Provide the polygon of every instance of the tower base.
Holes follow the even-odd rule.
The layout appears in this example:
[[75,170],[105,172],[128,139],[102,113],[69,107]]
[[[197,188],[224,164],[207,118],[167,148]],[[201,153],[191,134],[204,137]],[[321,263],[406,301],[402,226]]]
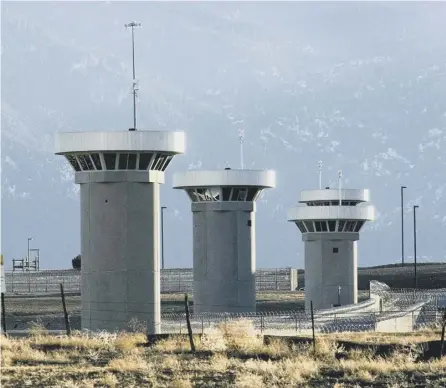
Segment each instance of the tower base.
[[194,307],[194,313],[221,312],[256,312],[255,267],[255,204],[251,202],[202,202],[200,203],[192,203],[193,221],[193,241]]
[[357,303],[357,242],[359,239],[359,233],[305,233],[301,236],[305,244],[305,309],[308,310],[312,301],[314,310],[333,308],[332,306],[353,304]]
[[159,334],[161,330],[160,307],[160,285],[158,236],[160,215],[159,186],[156,175],[146,172],[128,171],[76,172],[76,182],[81,186],[81,242],[82,248],[81,283],[82,313],[81,322],[82,328],[93,331],[106,330],[110,331],[129,330],[133,319],[147,325],[147,334]]

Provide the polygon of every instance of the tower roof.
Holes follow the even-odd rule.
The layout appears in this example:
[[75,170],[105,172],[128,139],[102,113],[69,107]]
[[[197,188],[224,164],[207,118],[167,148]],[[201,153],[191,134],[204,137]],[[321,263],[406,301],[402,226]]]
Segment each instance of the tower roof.
[[185,136],[184,132],[153,131],[139,131],[118,131],[96,132],[66,132],[56,134],[55,146],[56,154],[66,154],[83,152],[87,153],[92,152],[125,151],[142,152],[140,151],[153,152],[159,152],[173,154],[180,154],[185,152]]
[[261,189],[264,188],[274,188],[276,184],[275,171],[270,170],[223,169],[225,170],[191,170],[184,172],[178,172],[173,175],[173,187],[178,189],[206,187],[221,187],[225,186],[234,187],[256,187]]
[[365,202],[370,201],[370,191],[367,189],[319,189],[315,190],[305,190],[301,191],[301,196],[300,203],[312,202],[327,201],[339,201],[340,198],[342,201]]

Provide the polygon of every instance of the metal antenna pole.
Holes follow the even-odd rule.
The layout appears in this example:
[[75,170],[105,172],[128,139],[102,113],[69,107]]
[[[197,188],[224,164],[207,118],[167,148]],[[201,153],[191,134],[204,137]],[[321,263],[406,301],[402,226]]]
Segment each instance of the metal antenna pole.
[[319,189],[322,189],[322,161],[319,161],[318,163],[319,179]]
[[342,201],[341,197],[342,189],[342,170],[338,170],[338,181],[339,199],[339,206],[342,206]]
[[241,169],[244,169],[243,150],[243,146],[244,134],[244,130],[242,129],[239,130],[240,149],[241,167]]
[[133,74],[133,82],[132,86],[133,102],[133,128],[135,131],[137,127],[136,118],[136,100],[138,88],[136,79],[135,64],[135,55],[134,34],[134,28],[142,26],[141,25],[141,23],[136,22],[132,22],[130,23],[125,25],[126,28],[131,28],[132,34],[132,52]]

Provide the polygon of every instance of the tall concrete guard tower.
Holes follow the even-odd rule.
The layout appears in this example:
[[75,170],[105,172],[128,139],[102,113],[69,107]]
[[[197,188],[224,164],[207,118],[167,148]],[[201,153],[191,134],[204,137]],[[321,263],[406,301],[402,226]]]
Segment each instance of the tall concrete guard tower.
[[193,223],[193,245],[194,313],[210,312],[253,312],[256,308],[255,269],[255,218],[256,200],[263,189],[275,187],[275,171],[225,169],[213,171],[190,171],[173,174],[173,186],[177,189],[184,189],[192,201]]
[[148,334],[160,334],[160,275],[159,256],[160,200],[159,185],[164,182],[164,173],[175,154],[184,153],[184,132],[143,131],[117,131],[113,132],[93,132],[61,133],[56,136],[56,154],[64,155],[75,172],[75,183],[80,184],[81,210],[81,246],[82,264],[81,268],[82,328],[92,330],[127,330],[129,321],[135,318],[148,324]]
[[310,301],[313,301],[313,309],[319,309],[330,308],[336,305],[344,305],[357,303],[357,242],[359,238],[359,233],[365,222],[375,220],[375,208],[371,205],[365,205],[369,200],[369,190],[343,189],[327,189],[301,191],[301,203],[306,205],[292,208],[288,213],[288,221],[296,223],[302,234],[302,239],[305,244],[305,308],[310,309]]

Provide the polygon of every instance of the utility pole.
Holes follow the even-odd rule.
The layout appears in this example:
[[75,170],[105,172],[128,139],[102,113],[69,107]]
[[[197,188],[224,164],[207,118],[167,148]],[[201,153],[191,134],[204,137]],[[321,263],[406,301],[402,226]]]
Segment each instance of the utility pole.
[[401,186],[401,246],[402,262],[402,266],[404,266],[404,194],[403,190],[407,188],[406,186]]
[[133,126],[132,130],[136,130],[137,128],[136,115],[136,103],[137,91],[139,90],[136,79],[135,66],[135,55],[134,34],[134,29],[138,27],[141,27],[141,23],[135,22],[131,22],[125,25],[126,28],[131,28],[132,34],[132,52],[133,74],[133,82],[132,86],[133,102]]
[[164,220],[163,222],[164,214],[164,210],[168,208],[164,206],[162,206],[161,209],[161,252],[162,250],[161,257],[161,267],[162,269],[166,268],[164,266]]

